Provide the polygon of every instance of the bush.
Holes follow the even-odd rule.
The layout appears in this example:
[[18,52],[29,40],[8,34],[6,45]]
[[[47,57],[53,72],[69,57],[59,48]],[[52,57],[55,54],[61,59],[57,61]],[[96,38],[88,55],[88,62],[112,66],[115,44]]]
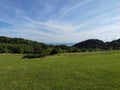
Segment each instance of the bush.
[[6,47],[2,46],[0,46],[0,53],[7,53],[8,51]]
[[47,56],[46,55],[42,53],[43,54],[28,54],[23,57],[24,58],[28,58],[30,59],[35,58],[39,58]]
[[82,51],[80,52],[87,52],[88,50],[84,48],[80,50]]
[[50,53],[50,55],[54,55],[59,53],[59,50],[57,49],[53,49]]
[[9,53],[23,53],[23,49],[18,45],[11,45],[7,47],[9,51]]

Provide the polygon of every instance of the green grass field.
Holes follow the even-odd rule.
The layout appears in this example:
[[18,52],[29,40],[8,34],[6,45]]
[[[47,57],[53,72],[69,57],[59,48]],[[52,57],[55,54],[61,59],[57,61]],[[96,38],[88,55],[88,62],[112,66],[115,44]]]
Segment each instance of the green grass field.
[[120,90],[120,51],[116,52],[106,52],[100,53],[102,52],[90,53],[86,53],[66,54],[62,54],[54,56],[50,56],[45,58],[37,59],[21,59],[23,55],[2,54],[0,54],[0,90]]

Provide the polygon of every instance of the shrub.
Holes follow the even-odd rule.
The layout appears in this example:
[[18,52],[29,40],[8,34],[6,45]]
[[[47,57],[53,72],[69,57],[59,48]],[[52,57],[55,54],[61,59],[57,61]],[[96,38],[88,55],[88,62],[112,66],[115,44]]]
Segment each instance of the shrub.
[[30,59],[35,58],[39,58],[47,56],[46,55],[42,53],[40,54],[28,54],[23,57],[24,58],[28,58]]
[[23,53],[23,49],[18,45],[11,45],[7,47],[9,51],[9,53]]
[[54,55],[59,53],[59,50],[57,49],[53,49],[50,53],[50,55]]
[[2,46],[0,46],[0,53],[7,53],[8,51],[6,47]]
[[88,50],[84,48],[80,50],[82,51],[80,52],[87,52]]

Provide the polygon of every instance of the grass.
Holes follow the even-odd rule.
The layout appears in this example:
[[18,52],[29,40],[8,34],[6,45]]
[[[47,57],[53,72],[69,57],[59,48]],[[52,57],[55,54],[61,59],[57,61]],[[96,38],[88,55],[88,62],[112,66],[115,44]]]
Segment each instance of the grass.
[[0,90],[120,90],[120,51],[116,51],[114,52],[106,52],[100,53],[102,52],[90,53],[86,53],[66,54],[62,54],[54,56],[50,56],[45,58],[31,59],[21,59],[23,55],[2,54],[0,54]]

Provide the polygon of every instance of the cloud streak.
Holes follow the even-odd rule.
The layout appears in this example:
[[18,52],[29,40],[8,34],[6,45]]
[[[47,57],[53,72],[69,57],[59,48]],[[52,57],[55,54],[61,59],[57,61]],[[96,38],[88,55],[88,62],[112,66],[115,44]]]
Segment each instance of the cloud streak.
[[[11,25],[8,27],[0,27],[0,35],[10,36],[15,37],[21,37],[34,40],[45,42],[62,42],[60,43],[69,42],[78,42],[87,39],[92,38],[96,38],[101,39],[105,41],[112,40],[116,38],[120,32],[120,14],[119,5],[120,1],[116,0],[113,2],[101,0],[102,1],[94,0],[83,0],[85,1],[80,0],[76,0],[76,2],[72,0],[66,1],[65,3],[63,0],[60,2],[64,2],[60,5],[55,3],[48,3],[49,0],[46,0],[46,2],[39,2],[36,0],[36,3],[32,4],[28,2],[28,0],[25,1],[21,3],[21,1],[17,3],[7,0],[5,0],[5,2],[2,0],[0,2],[0,21],[1,23],[5,23]],[[108,3],[108,6],[105,6],[103,2]],[[25,5],[28,5],[25,7],[31,7],[29,8],[24,8]],[[30,12],[26,11],[31,8]],[[15,4],[17,4],[15,6],[11,6]]]

